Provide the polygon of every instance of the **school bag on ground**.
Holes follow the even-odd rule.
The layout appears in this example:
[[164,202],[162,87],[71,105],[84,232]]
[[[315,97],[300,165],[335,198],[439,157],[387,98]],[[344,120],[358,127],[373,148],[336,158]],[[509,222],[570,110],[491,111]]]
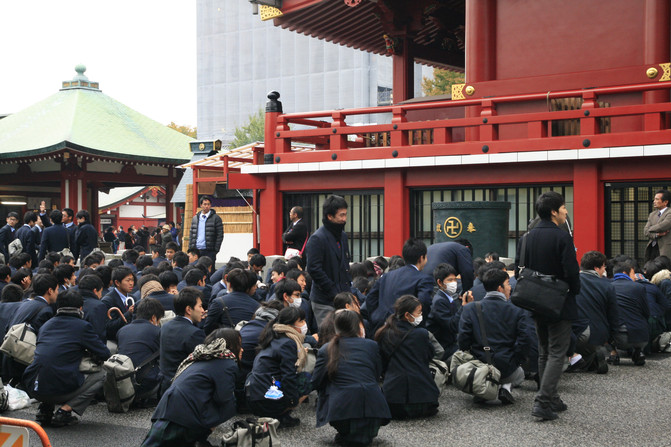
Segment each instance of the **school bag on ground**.
[[104,362],[103,367],[106,373],[103,389],[105,398],[109,412],[120,413],[124,413],[128,411],[133,401],[135,396],[136,376],[144,367],[158,358],[160,351],[157,351],[135,368],[132,361],[128,356],[121,354],[114,354],[109,359]]
[[234,422],[232,426],[224,432],[222,440],[222,446],[230,447],[234,446],[241,447],[278,447],[281,445],[280,440],[277,434],[277,429],[279,426],[279,421],[273,418],[263,417],[257,418],[252,417]]

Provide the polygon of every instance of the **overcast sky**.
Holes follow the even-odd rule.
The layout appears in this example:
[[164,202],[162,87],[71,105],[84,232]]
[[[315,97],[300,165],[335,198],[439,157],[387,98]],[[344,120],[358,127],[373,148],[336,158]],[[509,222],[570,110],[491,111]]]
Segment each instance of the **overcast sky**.
[[117,0],[113,1],[11,0],[0,0],[0,115],[17,112],[56,93],[61,87],[61,81],[73,79],[76,64],[85,64],[89,80],[100,83],[100,89],[106,94],[145,115],[163,124],[173,121],[181,125],[196,126],[196,8],[194,0]]

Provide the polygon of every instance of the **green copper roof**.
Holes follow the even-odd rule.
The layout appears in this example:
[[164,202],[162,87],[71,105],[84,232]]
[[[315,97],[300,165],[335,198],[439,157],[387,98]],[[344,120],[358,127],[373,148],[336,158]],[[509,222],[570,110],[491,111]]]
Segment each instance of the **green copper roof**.
[[191,159],[189,144],[193,139],[137,112],[99,91],[97,83],[89,83],[87,78],[83,75],[84,67],[78,66],[75,78],[70,82],[64,82],[62,90],[40,102],[0,120],[0,159],[28,157],[57,151],[68,148],[94,155],[124,159],[172,164],[183,164]]

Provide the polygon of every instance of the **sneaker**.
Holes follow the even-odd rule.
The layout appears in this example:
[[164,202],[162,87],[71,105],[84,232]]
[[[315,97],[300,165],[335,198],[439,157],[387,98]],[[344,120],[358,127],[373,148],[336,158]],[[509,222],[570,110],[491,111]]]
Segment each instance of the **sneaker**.
[[515,400],[510,391],[502,387],[499,390],[498,395],[498,399],[501,401],[502,405],[509,405],[515,403]]
[[42,426],[47,426],[51,424],[53,416],[54,405],[43,403],[39,404],[38,412],[35,418],[36,422]]
[[77,417],[72,414],[72,411],[66,411],[59,409],[54,415],[51,423],[53,427],[57,427],[68,426],[78,424],[79,420]]
[[542,406],[539,402],[535,402],[531,414],[533,416],[542,420],[554,420],[558,418],[557,414],[548,406]]
[[567,410],[568,408],[566,404],[558,397],[550,403],[550,409],[554,412],[562,412]]
[[298,426],[300,424],[300,420],[299,418],[293,417],[289,414],[285,414],[279,418],[280,425],[279,428],[289,428]]
[[641,351],[641,350],[637,348],[638,349],[634,349],[632,356],[633,363],[637,366],[641,366],[645,365],[645,356]]

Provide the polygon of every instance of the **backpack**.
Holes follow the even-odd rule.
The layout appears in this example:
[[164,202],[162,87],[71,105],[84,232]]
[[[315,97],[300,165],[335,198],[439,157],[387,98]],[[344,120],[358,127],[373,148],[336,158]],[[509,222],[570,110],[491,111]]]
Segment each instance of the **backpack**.
[[103,389],[109,412],[120,413],[124,413],[128,411],[135,397],[135,388],[137,385],[137,376],[143,368],[153,362],[159,357],[160,351],[157,351],[135,368],[132,361],[128,356],[121,354],[114,354],[103,364],[103,368],[106,373]]
[[8,249],[9,255],[10,257],[16,253],[19,253],[23,251],[23,247],[21,242],[18,238],[14,240],[9,244]]
[[0,347],[0,351],[17,362],[24,365],[29,365],[33,362],[37,340],[37,335],[35,331],[29,324],[24,322],[11,326],[6,334]]
[[135,388],[133,382],[135,370],[132,360],[128,356],[121,354],[114,354],[109,359],[104,362],[103,367],[106,373],[105,381],[103,387],[105,399],[107,403],[108,411],[115,413],[124,413],[128,411],[135,397]]

